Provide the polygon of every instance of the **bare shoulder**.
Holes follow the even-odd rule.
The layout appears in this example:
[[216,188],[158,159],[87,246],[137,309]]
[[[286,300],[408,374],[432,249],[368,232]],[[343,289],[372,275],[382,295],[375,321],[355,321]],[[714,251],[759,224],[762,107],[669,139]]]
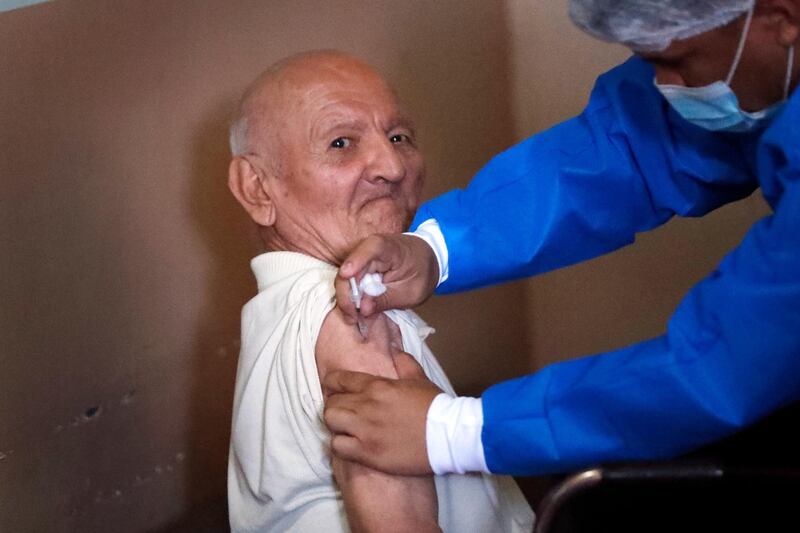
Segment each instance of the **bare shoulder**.
[[[362,372],[389,378],[398,378],[391,355],[402,349],[402,340],[399,328],[381,312],[367,320],[368,332],[366,338],[362,338],[356,327],[345,322],[344,317],[339,308],[335,307],[327,315],[322,325],[317,341],[315,351],[316,362],[321,382],[327,373],[334,370],[348,370]],[[327,396],[327,391],[323,391]]]

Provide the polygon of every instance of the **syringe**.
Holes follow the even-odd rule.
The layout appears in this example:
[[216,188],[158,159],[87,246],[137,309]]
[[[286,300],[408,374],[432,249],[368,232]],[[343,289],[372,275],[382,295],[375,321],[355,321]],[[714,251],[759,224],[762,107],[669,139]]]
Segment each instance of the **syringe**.
[[351,293],[350,297],[356,308],[357,312],[357,328],[362,338],[366,338],[368,331],[367,326],[360,312],[361,300],[362,296],[355,278],[351,277],[349,281],[351,289]]

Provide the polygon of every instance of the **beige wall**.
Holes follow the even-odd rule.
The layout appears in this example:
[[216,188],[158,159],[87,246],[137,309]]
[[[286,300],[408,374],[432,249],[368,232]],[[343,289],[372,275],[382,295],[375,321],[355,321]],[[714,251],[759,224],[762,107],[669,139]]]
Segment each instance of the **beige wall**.
[[[310,48],[335,47],[358,54],[392,77],[418,121],[429,161],[428,196],[464,182],[490,155],[513,141],[512,118],[507,92],[507,34],[503,10],[484,0],[388,1],[60,0],[0,14],[0,389],[0,531],[153,531],[179,520],[189,507],[223,496],[229,420],[241,306],[255,291],[247,261],[260,250],[249,222],[226,190],[226,121],[234,98],[261,69],[282,56]],[[524,370],[525,357],[495,363],[496,352],[524,354],[526,320],[517,320],[520,309],[505,306],[508,288],[437,301],[421,312],[441,331],[435,344],[458,387],[474,389]],[[483,330],[498,329],[511,322],[507,341],[488,339]]]

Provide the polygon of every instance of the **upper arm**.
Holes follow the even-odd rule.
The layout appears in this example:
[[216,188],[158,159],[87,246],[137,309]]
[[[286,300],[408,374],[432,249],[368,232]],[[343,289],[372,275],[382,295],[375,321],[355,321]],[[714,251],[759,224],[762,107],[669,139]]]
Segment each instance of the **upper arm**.
[[[420,531],[437,530],[438,508],[436,494],[432,476],[401,476],[391,475],[354,463],[342,460],[334,456],[332,462],[334,477],[342,493],[350,527],[354,531],[381,531],[391,524],[399,530]],[[334,370],[352,370],[397,379],[397,374],[392,359],[392,351],[402,348],[399,329],[383,314],[367,319],[368,331],[367,339],[363,339],[355,326],[347,324],[338,308],[334,308],[326,317],[320,331],[315,350],[319,376],[322,381],[327,373]],[[328,393],[323,387],[323,392],[326,397]]]
[[397,374],[392,359],[392,352],[403,348],[399,330],[383,313],[366,319],[368,331],[366,340],[360,336],[357,327],[346,323],[339,309],[334,307],[328,314],[323,322],[316,345],[315,354],[320,380],[324,381],[325,374],[334,370],[345,370],[362,372],[388,378],[397,379]]

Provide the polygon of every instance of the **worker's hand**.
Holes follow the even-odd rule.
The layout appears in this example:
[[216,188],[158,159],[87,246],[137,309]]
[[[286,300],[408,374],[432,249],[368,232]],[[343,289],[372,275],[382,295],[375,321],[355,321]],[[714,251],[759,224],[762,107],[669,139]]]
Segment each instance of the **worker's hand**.
[[428,410],[434,398],[442,391],[429,381],[415,360],[409,355],[401,352],[395,356],[395,363],[400,379],[394,380],[357,372],[337,371],[329,373],[324,380],[324,387],[333,393],[327,398],[324,414],[325,423],[334,435],[331,442],[332,453],[345,460],[356,462],[391,474],[412,475],[432,474],[426,447],[426,420]]
[[354,277],[359,281],[367,273],[381,273],[387,291],[376,299],[364,294],[361,303],[361,314],[366,317],[386,309],[402,309],[414,307],[424,302],[435,290],[439,278],[438,265],[434,252],[426,242],[415,236],[401,235],[372,235],[356,246],[340,267],[335,283],[337,304],[349,322],[356,322],[356,309],[350,298],[349,278]]

